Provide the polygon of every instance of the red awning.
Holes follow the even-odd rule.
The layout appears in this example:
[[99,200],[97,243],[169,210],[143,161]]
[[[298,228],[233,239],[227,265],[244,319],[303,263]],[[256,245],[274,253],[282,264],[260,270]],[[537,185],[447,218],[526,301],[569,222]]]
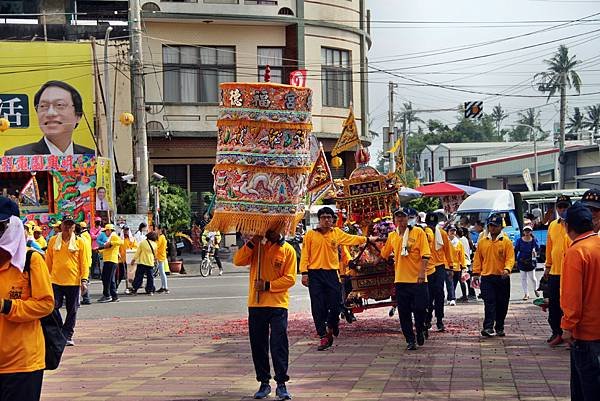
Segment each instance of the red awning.
[[423,196],[442,196],[463,195],[469,191],[465,190],[466,186],[460,186],[453,184],[445,182],[442,182],[433,184],[421,186],[415,189],[418,191],[423,193]]

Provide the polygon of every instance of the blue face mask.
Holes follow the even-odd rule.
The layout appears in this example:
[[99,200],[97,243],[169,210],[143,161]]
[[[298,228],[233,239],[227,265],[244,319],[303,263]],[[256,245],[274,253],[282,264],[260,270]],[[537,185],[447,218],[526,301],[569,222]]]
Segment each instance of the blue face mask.
[[415,226],[417,221],[416,218],[412,218],[408,219],[408,223],[407,221],[408,226],[414,227]]
[[565,219],[566,218],[567,210],[566,208],[562,213],[559,213],[559,217],[562,219]]

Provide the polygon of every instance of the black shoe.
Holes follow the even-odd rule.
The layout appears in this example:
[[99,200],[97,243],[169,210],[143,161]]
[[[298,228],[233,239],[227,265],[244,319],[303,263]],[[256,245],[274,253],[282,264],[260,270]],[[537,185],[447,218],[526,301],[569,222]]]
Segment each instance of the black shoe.
[[469,295],[468,298],[468,300],[476,300],[477,298],[477,296],[475,295]]
[[338,337],[339,335],[339,325],[337,325],[331,328],[331,333],[334,335],[332,336]]
[[285,400],[291,400],[292,398],[291,394],[288,391],[286,387],[285,383],[278,383],[276,389],[276,395],[279,399],[280,401]]
[[406,350],[410,351],[415,350],[417,350],[417,347],[415,343],[413,342],[409,343],[408,343],[406,347]]
[[267,397],[271,392],[271,388],[269,384],[267,383],[261,383],[261,384],[258,391],[254,394],[254,399],[263,399]]
[[165,289],[161,287],[160,289],[155,292],[158,293],[159,293],[159,294],[164,292],[166,291]]
[[468,301],[468,297],[464,296],[460,298],[456,301],[462,303],[467,303]]
[[505,337],[506,335],[503,329],[498,329],[500,330],[496,330],[496,336],[501,337]]
[[481,293],[477,295],[478,300],[479,299],[483,299]]
[[424,337],[427,341],[429,338],[429,331],[430,330],[426,329],[424,330],[423,331]]
[[445,327],[443,323],[437,323],[437,331],[440,332],[445,332]]
[[416,337],[417,343],[419,346],[423,346],[425,342],[425,337],[423,332],[421,331],[417,331]]
[[117,297],[112,297],[111,301],[109,302],[120,302],[120,299]]
[[481,335],[484,337],[492,337],[494,335],[494,331],[491,329],[484,329],[481,331]]
[[91,303],[92,302],[88,299],[85,299],[81,301],[81,305],[90,305]]

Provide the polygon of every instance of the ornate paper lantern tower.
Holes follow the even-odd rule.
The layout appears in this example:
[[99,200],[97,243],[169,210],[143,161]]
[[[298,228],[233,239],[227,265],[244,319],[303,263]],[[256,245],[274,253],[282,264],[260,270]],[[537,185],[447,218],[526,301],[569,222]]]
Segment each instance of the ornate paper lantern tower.
[[304,197],[306,193],[306,180],[311,167],[309,137],[312,128],[311,119],[312,92],[309,88],[267,83],[224,83],[220,85],[220,103],[216,163],[213,171],[216,200],[213,217],[207,229],[225,232],[237,231],[247,235],[264,235],[267,230],[271,229],[281,233],[291,232],[304,215]]

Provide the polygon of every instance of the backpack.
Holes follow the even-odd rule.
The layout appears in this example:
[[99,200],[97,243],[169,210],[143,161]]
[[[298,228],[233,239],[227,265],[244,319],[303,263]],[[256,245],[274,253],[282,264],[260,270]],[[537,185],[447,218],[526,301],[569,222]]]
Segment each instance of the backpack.
[[[67,340],[62,331],[63,321],[58,309],[53,309],[53,311],[48,315],[40,319],[45,343],[45,360],[46,366],[45,370],[54,370],[58,368]],[[27,250],[25,265],[23,271],[28,272],[30,289],[32,289],[31,284],[31,275],[30,266],[32,254],[37,251],[33,250]]]

